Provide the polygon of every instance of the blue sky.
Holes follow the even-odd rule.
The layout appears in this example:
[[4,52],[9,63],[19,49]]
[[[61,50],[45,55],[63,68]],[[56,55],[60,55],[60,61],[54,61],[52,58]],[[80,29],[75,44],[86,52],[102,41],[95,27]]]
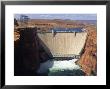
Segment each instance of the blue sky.
[[[29,16],[29,18],[34,19],[61,19],[66,20],[64,19],[77,20],[97,20],[97,15],[95,14],[23,14]],[[19,19],[21,14],[16,14],[13,16],[17,19]]]

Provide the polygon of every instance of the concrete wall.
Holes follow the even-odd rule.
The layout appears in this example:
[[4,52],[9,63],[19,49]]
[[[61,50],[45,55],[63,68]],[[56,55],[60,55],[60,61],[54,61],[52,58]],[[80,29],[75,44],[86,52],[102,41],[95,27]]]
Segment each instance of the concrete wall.
[[74,55],[80,55],[80,53],[82,49],[84,46],[86,40],[87,34],[86,32],[83,32],[79,33],[75,33],[77,34],[73,33],[56,33],[54,37],[52,33],[38,33],[38,37],[40,38],[42,42],[41,43],[50,55],[50,52],[53,56],[54,57],[72,57]]

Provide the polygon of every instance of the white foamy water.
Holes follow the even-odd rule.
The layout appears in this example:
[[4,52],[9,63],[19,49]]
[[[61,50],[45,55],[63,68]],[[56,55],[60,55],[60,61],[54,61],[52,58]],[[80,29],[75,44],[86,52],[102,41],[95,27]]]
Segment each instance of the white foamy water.
[[68,60],[62,61],[54,61],[54,66],[53,64],[52,68],[49,69],[63,69],[61,70],[66,69],[72,70],[75,69],[80,69],[80,67],[79,66],[75,64],[75,61],[78,59],[72,59],[74,60],[70,60],[66,61]]
[[77,59],[73,59],[71,60],[65,60],[61,61],[63,60],[59,61],[53,60],[49,60],[43,63],[41,63],[40,67],[36,72],[40,74],[45,73],[47,73],[51,71],[51,72],[54,71],[59,70],[57,71],[70,70],[80,70],[81,69],[77,64],[76,66],[75,61],[79,60]]

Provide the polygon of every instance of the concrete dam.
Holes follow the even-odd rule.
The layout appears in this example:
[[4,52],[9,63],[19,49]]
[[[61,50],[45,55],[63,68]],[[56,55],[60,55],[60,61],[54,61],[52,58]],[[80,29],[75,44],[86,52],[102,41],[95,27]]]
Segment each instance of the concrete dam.
[[64,28],[59,28],[57,29],[53,29],[47,32],[37,32],[38,36],[40,39],[40,43],[44,48],[45,50],[50,56],[55,57],[63,57],[78,58],[78,60],[80,56],[84,47],[85,43],[86,43],[87,33],[85,30],[86,29],[80,28],[74,28],[70,29]]

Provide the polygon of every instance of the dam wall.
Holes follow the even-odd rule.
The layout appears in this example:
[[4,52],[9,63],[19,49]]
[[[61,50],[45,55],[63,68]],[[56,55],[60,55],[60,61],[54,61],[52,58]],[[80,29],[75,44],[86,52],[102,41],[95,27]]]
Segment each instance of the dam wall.
[[86,41],[87,35],[87,33],[85,32],[75,33],[75,32],[73,33],[57,33],[54,35],[51,33],[37,33],[39,38],[40,38],[41,42],[40,43],[44,48],[50,56],[57,57],[73,57],[77,55],[78,56],[80,56],[81,52],[84,47]]

